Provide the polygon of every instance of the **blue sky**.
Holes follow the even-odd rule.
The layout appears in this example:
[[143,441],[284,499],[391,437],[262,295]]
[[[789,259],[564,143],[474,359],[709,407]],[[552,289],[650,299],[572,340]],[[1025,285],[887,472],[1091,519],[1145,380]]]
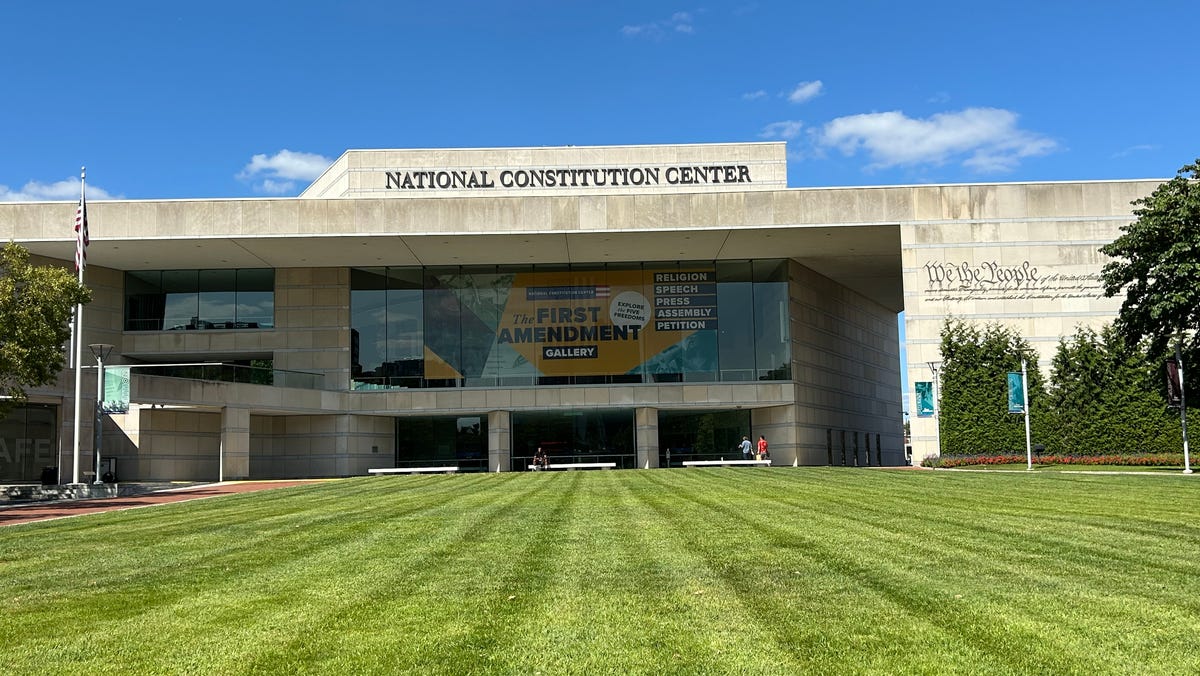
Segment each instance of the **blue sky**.
[[0,200],[75,199],[79,166],[88,165],[89,197],[166,198],[294,195],[347,148],[464,147],[675,143],[788,140],[791,186],[1167,177],[1200,154],[1195,117],[1200,91],[1193,54],[1200,10],[1188,2],[883,2],[754,1],[699,4],[651,2],[262,2],[11,2],[0,26],[0,52],[6,67],[0,94]]

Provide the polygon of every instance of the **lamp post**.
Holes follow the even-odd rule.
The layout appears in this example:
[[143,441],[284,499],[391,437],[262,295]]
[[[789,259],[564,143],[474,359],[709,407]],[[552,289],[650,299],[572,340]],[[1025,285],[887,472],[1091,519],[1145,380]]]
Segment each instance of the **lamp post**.
[[89,344],[89,348],[97,361],[97,393],[95,405],[94,434],[94,461],[95,471],[94,484],[103,484],[101,477],[101,460],[103,425],[103,408],[105,373],[104,361],[110,354],[114,347],[110,344]]
[[1183,339],[1181,334],[1176,343],[1176,356],[1179,381],[1180,403],[1180,409],[1184,462],[1184,474],[1192,474],[1193,470],[1191,469],[1190,462],[1187,427],[1186,388],[1184,381],[1184,365],[1182,351],[1182,345]]
[[939,458],[942,453],[940,441],[940,394],[939,371],[940,362],[934,361],[928,361],[927,363],[932,373],[933,381],[933,415],[935,426],[935,442],[937,449]]

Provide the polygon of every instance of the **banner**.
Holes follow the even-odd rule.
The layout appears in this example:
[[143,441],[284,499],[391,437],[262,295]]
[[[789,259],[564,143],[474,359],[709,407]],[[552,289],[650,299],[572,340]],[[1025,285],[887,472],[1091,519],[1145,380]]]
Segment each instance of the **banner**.
[[[424,371],[427,378],[535,375],[539,376],[655,374],[715,371],[717,362],[717,281],[714,267],[683,269],[530,272],[507,275],[452,275],[436,278],[437,287],[425,289],[426,317]],[[447,317],[457,331],[449,332],[434,329],[429,317]]]
[[1025,413],[1025,401],[1024,384],[1021,372],[1007,372],[1008,392],[1008,413]]
[[1169,407],[1179,407],[1182,403],[1182,385],[1180,379],[1178,362],[1175,357],[1170,357],[1166,361],[1167,398]]
[[128,412],[130,400],[130,367],[105,367],[104,372],[104,396],[101,406],[103,413],[112,413],[123,414]]
[[935,413],[935,404],[932,381],[919,381],[914,383],[916,398],[916,409],[918,417],[932,417]]

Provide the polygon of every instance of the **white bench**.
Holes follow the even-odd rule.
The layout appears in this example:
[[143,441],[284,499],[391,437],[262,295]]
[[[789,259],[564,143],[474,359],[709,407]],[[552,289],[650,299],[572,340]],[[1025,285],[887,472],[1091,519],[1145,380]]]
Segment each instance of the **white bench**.
[[771,466],[771,460],[728,460],[722,459],[720,460],[703,460],[683,461],[682,465],[686,467],[711,466]]
[[374,468],[367,470],[371,474],[398,474],[421,473],[455,473],[459,471],[459,466],[440,466],[434,467],[410,467],[388,468]]
[[[551,463],[547,465],[546,469],[565,469],[569,470],[578,469],[611,469],[616,467],[616,462],[586,462],[582,463]],[[536,466],[531,464],[527,467],[531,470],[535,470]]]

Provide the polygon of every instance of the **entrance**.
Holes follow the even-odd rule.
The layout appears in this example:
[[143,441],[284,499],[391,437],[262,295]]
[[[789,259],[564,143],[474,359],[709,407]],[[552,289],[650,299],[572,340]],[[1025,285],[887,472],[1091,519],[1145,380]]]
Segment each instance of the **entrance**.
[[750,410],[682,411],[672,411],[660,410],[658,415],[660,456],[659,467],[681,467],[684,460],[708,460],[741,458],[741,452],[738,447],[743,436],[751,436]]

